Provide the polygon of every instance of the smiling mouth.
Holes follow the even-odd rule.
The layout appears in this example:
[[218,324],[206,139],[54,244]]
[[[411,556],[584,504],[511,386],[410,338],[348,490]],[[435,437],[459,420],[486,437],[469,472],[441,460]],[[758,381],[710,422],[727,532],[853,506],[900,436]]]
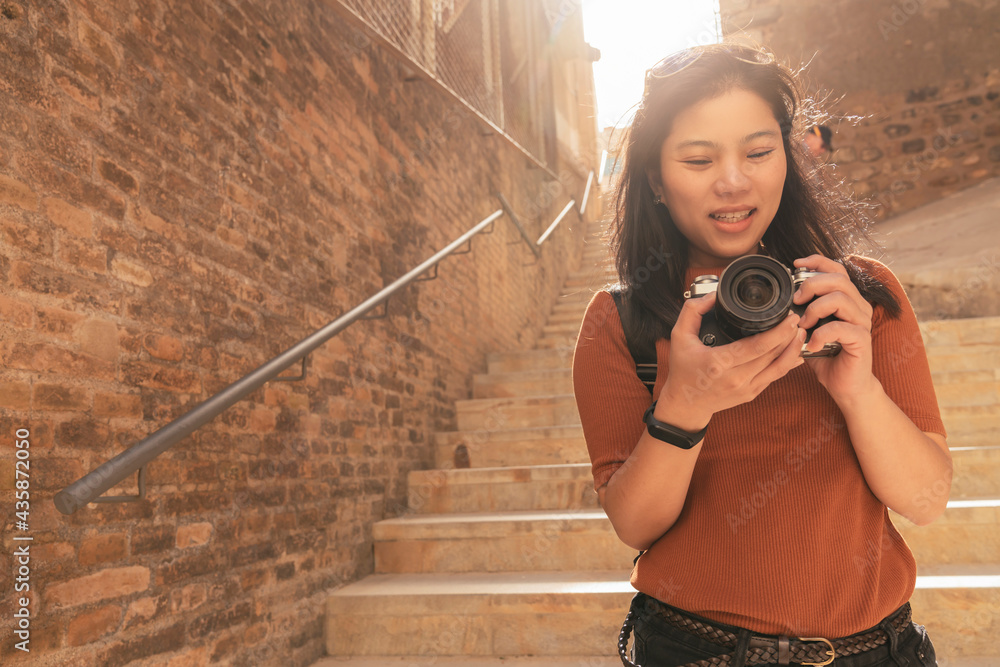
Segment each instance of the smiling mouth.
[[734,223],[739,222],[747,218],[754,213],[758,209],[754,208],[749,210],[726,213],[716,213],[710,214],[710,217],[716,220],[728,223]]

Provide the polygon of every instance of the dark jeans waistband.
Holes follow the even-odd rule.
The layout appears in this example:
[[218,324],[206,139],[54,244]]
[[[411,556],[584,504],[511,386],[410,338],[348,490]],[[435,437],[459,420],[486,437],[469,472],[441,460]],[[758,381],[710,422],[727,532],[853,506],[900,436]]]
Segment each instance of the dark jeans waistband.
[[619,652],[626,667],[632,664],[626,657],[625,650],[631,629],[630,620],[637,618],[654,619],[678,631],[718,647],[720,651],[731,655],[722,655],[707,661],[692,662],[691,665],[794,665],[807,664],[820,665],[831,664],[837,658],[837,665],[846,664],[844,659],[863,654],[868,658],[876,658],[871,652],[886,653],[886,657],[894,653],[898,638],[912,623],[909,603],[905,604],[874,627],[846,637],[832,638],[804,638],[759,634],[743,628],[710,620],[663,603],[640,592],[635,597],[619,639]]

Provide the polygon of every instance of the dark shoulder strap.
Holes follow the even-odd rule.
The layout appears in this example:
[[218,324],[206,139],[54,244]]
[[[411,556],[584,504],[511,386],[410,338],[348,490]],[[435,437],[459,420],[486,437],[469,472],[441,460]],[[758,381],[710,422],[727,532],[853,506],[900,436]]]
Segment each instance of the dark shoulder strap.
[[620,285],[608,290],[616,305],[625,335],[627,346],[636,365],[636,371],[637,375],[652,396],[657,375],[657,362],[655,344],[639,345],[635,335],[630,326],[631,320],[626,314],[628,306],[627,298]]

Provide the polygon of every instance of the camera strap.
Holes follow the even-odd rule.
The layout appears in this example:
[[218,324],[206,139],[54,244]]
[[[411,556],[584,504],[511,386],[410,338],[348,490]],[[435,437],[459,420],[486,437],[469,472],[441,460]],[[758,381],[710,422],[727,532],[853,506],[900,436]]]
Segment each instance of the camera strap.
[[616,305],[626,340],[627,345],[636,367],[636,374],[652,396],[657,376],[657,361],[655,344],[640,345],[635,334],[630,325],[633,320],[626,312],[629,306],[627,298],[620,286],[616,286],[608,290]]

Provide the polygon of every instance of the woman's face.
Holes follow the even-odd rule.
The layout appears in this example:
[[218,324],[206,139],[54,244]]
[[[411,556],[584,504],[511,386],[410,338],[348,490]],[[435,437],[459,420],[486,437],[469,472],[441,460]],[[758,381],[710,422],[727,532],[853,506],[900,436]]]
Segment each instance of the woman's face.
[[694,267],[722,267],[741,255],[757,253],[758,244],[778,209],[786,173],[786,159],[779,125],[768,105],[757,94],[744,90],[734,90],[691,106],[676,116],[671,131],[660,148],[660,176],[650,175],[651,187],[661,197],[677,227],[689,242],[689,266]]

